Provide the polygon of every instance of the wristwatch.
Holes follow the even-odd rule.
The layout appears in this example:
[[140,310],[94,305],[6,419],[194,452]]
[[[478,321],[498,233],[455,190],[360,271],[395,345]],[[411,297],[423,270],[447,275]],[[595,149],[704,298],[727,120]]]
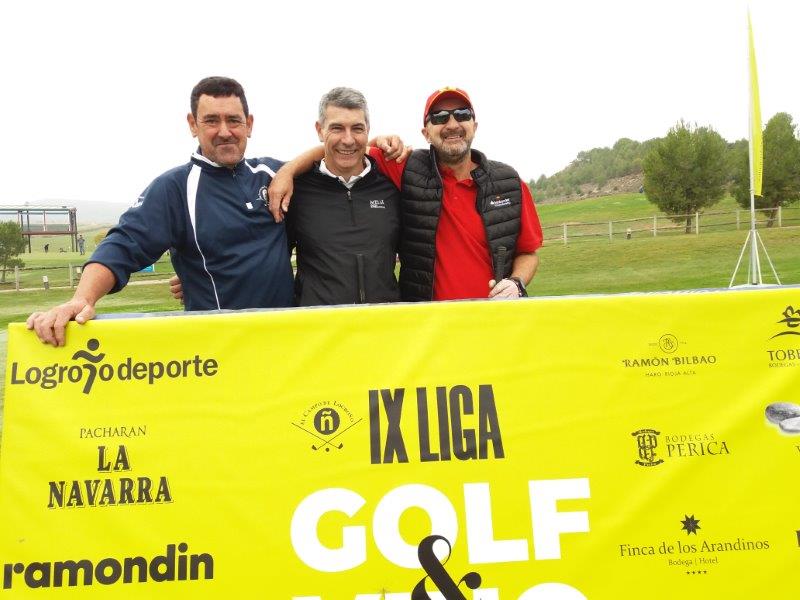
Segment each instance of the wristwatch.
[[521,278],[512,276],[512,277],[507,278],[514,282],[518,288],[518,292],[520,297],[526,297],[528,296],[526,288]]

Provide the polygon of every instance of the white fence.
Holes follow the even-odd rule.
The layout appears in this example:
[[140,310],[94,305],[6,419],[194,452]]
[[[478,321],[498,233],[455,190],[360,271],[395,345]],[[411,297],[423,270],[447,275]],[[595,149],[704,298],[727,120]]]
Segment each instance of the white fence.
[[[750,229],[750,210],[737,210],[736,211],[696,213],[676,216],[655,215],[645,218],[591,222],[567,222],[557,225],[543,226],[544,237],[546,242],[562,241],[565,245],[571,242],[587,239],[607,238],[607,240],[640,238],[644,236],[653,237],[688,233],[698,235],[703,232],[742,229]],[[770,209],[756,209],[756,228],[773,227],[788,227],[800,225],[800,207],[780,207],[776,210]]]

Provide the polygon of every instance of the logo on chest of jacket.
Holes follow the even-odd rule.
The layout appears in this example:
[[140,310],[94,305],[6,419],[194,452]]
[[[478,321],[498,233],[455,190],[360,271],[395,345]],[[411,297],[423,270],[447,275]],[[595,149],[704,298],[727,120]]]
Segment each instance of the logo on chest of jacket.
[[491,208],[498,208],[508,206],[512,203],[510,198],[502,198],[499,196],[497,196],[489,202]]
[[258,191],[258,198],[253,202],[246,202],[246,207],[250,210],[257,208],[262,205],[268,206],[269,204],[268,196],[267,191],[268,187],[266,185],[261,187]]
[[383,199],[378,199],[380,200],[370,200],[370,208],[386,209],[385,204]]
[[267,192],[268,186],[264,185],[258,190],[257,199],[252,202],[249,201],[244,204],[248,210],[254,210],[262,205],[269,206],[268,196]]

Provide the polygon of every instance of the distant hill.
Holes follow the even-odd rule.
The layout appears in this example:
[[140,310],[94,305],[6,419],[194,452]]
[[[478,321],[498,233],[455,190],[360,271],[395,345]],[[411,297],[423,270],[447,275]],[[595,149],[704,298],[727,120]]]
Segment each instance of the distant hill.
[[[575,159],[563,170],[549,177],[543,174],[536,180],[530,180],[528,184],[537,203],[557,203],[594,197],[599,197],[619,193],[633,193],[641,191],[643,183],[642,163],[646,155],[661,138],[655,138],[641,142],[621,137],[612,147],[595,148],[587,151],[579,152]],[[727,159],[730,179],[732,182],[737,158],[748,149],[746,140],[740,140],[732,143],[728,142],[728,154]]]
[[568,167],[548,178],[543,174],[535,181],[530,181],[529,185],[537,202],[560,201],[577,199],[623,192],[638,192],[642,184],[642,160],[656,140],[641,142],[622,137],[611,148],[605,147],[580,152]]

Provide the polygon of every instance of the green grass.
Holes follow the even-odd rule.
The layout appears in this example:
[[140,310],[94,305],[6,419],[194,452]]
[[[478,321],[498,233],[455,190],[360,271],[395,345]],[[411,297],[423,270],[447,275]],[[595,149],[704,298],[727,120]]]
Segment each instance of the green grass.
[[[628,240],[615,238],[613,242],[599,238],[587,239],[565,245],[559,242],[548,243],[539,252],[541,260],[539,272],[528,290],[533,296],[596,293],[618,293],[638,291],[664,291],[727,287],[746,237],[747,231],[721,231],[707,233],[658,237],[647,236]],[[758,230],[783,284],[800,284],[800,228],[775,228]],[[762,275],[765,282],[774,283],[768,264],[762,254]],[[745,283],[747,270],[747,255],[739,269],[736,283]]]

